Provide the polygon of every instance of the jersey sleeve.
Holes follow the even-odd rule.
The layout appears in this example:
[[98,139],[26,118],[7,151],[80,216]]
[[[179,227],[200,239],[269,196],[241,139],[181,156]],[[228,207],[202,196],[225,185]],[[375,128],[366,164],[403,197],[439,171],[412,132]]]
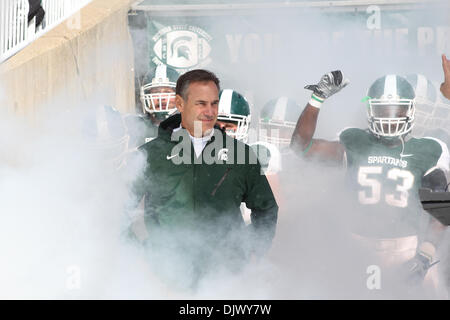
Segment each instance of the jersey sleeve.
[[369,145],[370,141],[371,133],[369,133],[365,130],[357,128],[344,128],[339,134],[339,143],[345,148],[343,163],[344,167],[350,166],[353,162],[355,157],[364,150]]
[[339,141],[345,148],[346,149],[354,149],[364,145],[366,139],[364,138],[367,136],[367,132],[361,129],[357,128],[346,128],[340,132],[339,135]]
[[425,137],[424,139],[430,140],[436,142],[437,146],[429,152],[433,152],[435,154],[432,156],[436,157],[436,165],[429,169],[425,175],[431,172],[435,169],[440,169],[444,171],[444,172],[448,172],[450,169],[450,156],[449,152],[448,147],[444,142],[439,139],[432,137]]

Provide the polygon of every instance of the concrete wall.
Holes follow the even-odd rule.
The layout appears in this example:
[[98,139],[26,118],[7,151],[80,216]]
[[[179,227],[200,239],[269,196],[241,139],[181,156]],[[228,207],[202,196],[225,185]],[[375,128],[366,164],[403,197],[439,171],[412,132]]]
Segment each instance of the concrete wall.
[[14,113],[23,115],[33,121],[39,120],[40,109],[47,106],[58,107],[78,106],[93,102],[111,105],[123,112],[134,112],[134,81],[132,41],[128,30],[127,15],[132,0],[95,0],[69,19],[34,42],[0,66],[0,91],[3,89],[3,100],[0,93],[0,108],[7,108]]

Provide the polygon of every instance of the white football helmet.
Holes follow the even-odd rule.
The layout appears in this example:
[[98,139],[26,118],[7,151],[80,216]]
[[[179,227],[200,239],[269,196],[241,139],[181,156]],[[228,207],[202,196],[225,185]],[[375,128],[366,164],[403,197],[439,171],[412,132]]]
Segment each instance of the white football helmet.
[[225,128],[227,134],[245,143],[248,141],[249,129],[251,117],[249,104],[244,96],[237,92],[231,89],[225,89],[220,91],[219,99],[218,114],[217,121],[235,124],[236,128],[233,130],[228,130]]
[[286,97],[281,97],[271,100],[265,104],[260,113],[259,126],[259,140],[273,144],[282,149],[289,147],[291,140],[292,134],[295,128],[301,110],[295,101]]
[[160,120],[164,120],[177,111],[175,104],[175,95],[176,82],[178,78],[178,73],[174,70],[161,63],[156,68],[154,76],[150,83],[144,84],[141,88],[140,96],[144,114],[147,113]]
[[424,136],[428,130],[441,129],[450,134],[450,101],[448,100],[440,94],[439,84],[434,83],[421,74],[413,74],[406,77],[415,90],[416,96],[416,108],[414,130],[414,134],[418,136]]
[[415,112],[415,95],[414,90],[410,83],[404,78],[397,75],[386,75],[376,80],[370,87],[365,101],[367,102],[367,114],[369,126],[369,130],[377,137],[391,138],[404,136],[412,130]]

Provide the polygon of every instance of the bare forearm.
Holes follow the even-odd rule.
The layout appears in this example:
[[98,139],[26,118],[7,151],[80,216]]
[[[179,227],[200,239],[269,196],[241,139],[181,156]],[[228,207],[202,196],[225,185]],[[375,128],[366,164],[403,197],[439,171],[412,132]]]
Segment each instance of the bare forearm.
[[343,73],[338,70],[323,75],[317,84],[308,85],[304,88],[313,91],[311,98],[299,118],[291,139],[291,147],[293,151],[299,155],[309,158],[317,158],[321,160],[342,159],[343,153],[343,147],[337,142],[313,139],[315,132],[320,108],[326,99],[338,92],[349,83],[348,79],[344,78]]
[[295,150],[302,151],[306,149],[310,143],[315,132],[318,118],[319,111],[320,109],[307,104],[300,117],[296,125],[291,141],[291,147]]
[[443,95],[448,99],[450,99],[450,59],[449,61],[444,53],[442,56],[442,66],[444,73],[444,82],[442,83],[440,88]]
[[450,82],[448,81],[446,82],[445,82],[441,84],[441,88],[440,88],[443,95],[448,99],[450,99]]

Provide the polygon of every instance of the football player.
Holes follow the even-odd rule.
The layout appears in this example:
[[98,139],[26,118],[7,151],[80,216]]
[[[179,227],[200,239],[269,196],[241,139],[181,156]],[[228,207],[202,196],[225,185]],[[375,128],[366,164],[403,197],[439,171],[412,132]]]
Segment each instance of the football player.
[[264,165],[265,172],[269,180],[278,203],[282,206],[283,200],[283,192],[280,191],[281,186],[279,173],[282,169],[283,161],[287,162],[287,158],[291,155],[291,151],[289,147],[292,134],[294,130],[296,122],[300,113],[300,108],[294,100],[282,95],[281,97],[269,100],[263,107],[260,112],[258,127],[258,133],[259,141],[252,144],[252,146],[256,152],[260,160]]
[[[418,196],[418,189],[423,185],[441,190],[447,185],[445,173],[449,168],[449,153],[446,144],[436,138],[413,138],[408,135],[413,127],[415,112],[415,95],[413,87],[406,79],[397,75],[387,75],[377,79],[370,87],[365,99],[368,123],[368,129],[349,128],[342,131],[339,136],[339,141],[330,141],[313,138],[320,109],[325,100],[345,87],[349,82],[340,71],[334,71],[324,75],[317,84],[304,87],[313,91],[311,98],[298,120],[292,139],[291,146],[296,152],[306,158],[344,163],[347,168],[347,176],[355,204],[359,208],[353,218],[352,232],[357,239],[373,248],[386,266],[409,265],[410,279],[422,284],[429,268],[436,262],[435,252],[444,228],[437,220],[432,219],[422,210]],[[421,230],[423,222],[429,226],[424,237]]]
[[290,152],[290,145],[291,139],[299,114],[299,107],[295,101],[287,97],[282,96],[278,98],[270,100],[269,102],[265,104],[260,113],[259,124],[259,129],[258,136],[261,141],[273,144],[279,149],[281,153],[286,153]]
[[[163,64],[159,64],[151,74],[151,81],[146,75],[144,82],[140,89],[140,97],[143,115],[131,114],[125,115],[124,117],[130,136],[130,141],[129,146],[130,150],[137,150],[137,148],[156,138],[159,124],[165,119],[177,111],[175,104],[175,96],[176,82],[179,76],[177,71]],[[147,238],[148,232],[145,227],[143,215],[143,200],[139,207],[132,214],[130,225],[130,230],[128,230],[128,237],[134,240],[143,241]]]
[[422,74],[407,75],[406,78],[414,88],[416,96],[416,110],[414,124],[413,135],[421,137],[430,136],[438,138],[443,141],[448,145],[450,142],[450,101],[445,98],[438,89],[439,86],[429,80]]
[[[249,130],[251,118],[249,103],[245,97],[236,91],[231,89],[225,89],[220,91],[219,98],[218,116],[216,124],[221,128],[229,135],[245,143],[249,143]],[[278,184],[277,173],[280,167],[280,157],[278,149],[272,144],[265,141],[260,141],[249,144],[255,152],[261,165],[261,167],[268,180],[278,202],[279,199],[278,190]],[[251,211],[242,204],[241,209],[245,223],[248,224],[251,222],[250,215]]]
[[219,100],[218,115],[216,124],[229,135],[245,143],[248,143],[250,120],[251,122],[250,108],[249,104],[245,97],[239,93],[231,89],[223,89],[219,95]]
[[163,64],[159,64],[156,68],[150,82],[144,84],[140,89],[140,96],[143,114],[144,115],[129,114],[124,117],[131,136],[130,147],[136,148],[154,139],[157,135],[157,129],[161,121],[162,121],[177,111],[175,104],[175,90],[176,84],[179,74],[173,69]]
[[[250,108],[249,104],[246,98],[235,90],[229,89],[222,89],[219,94],[219,101],[217,121],[216,124],[229,135],[245,143],[248,143],[250,122],[251,121]],[[244,202],[241,205],[241,211],[244,221],[248,226],[251,222],[251,210],[246,207]]]

